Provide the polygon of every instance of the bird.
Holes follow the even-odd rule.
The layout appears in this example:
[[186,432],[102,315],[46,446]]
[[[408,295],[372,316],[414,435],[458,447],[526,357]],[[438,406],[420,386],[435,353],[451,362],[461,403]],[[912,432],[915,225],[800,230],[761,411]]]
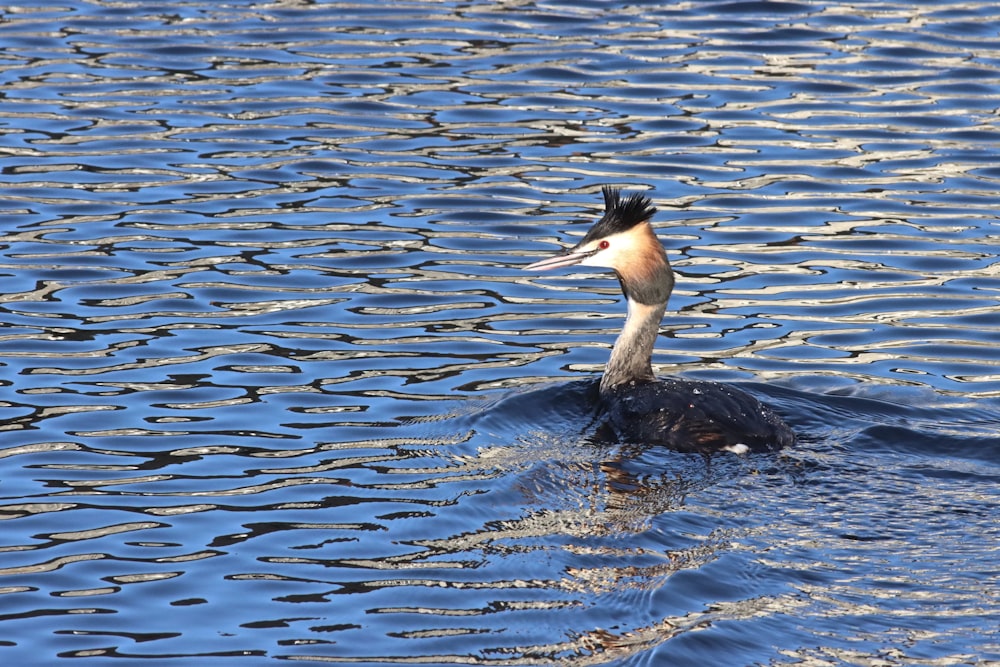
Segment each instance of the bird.
[[578,265],[611,269],[616,275],[628,307],[623,329],[615,342],[599,384],[598,410],[602,419],[619,440],[637,444],[661,445],[676,451],[709,454],[726,451],[742,454],[751,451],[774,451],[793,445],[797,436],[773,409],[741,389],[728,384],[674,377],[657,378],[651,364],[653,349],[675,280],[667,254],[649,222],[657,210],[647,196],[637,192],[623,198],[619,188],[603,186],[604,214],[571,249],[522,267],[528,271],[542,271]]

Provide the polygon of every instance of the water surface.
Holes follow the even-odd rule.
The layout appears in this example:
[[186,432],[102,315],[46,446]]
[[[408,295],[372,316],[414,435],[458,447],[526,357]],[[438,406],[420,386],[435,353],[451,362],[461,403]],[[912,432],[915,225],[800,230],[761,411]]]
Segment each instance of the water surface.
[[[1000,219],[995,211],[1000,140],[1000,11],[988,2],[391,3],[73,1],[6,8],[0,25],[0,277],[0,417],[4,436],[0,451],[0,660],[5,664],[268,664],[280,660],[339,664],[598,665],[985,665],[1000,663],[997,494],[1000,454]],[[679,277],[653,360],[660,372],[736,382],[779,410],[800,435],[797,446],[780,454],[712,459],[594,439],[592,388],[621,324],[624,307],[614,277],[593,269],[533,275],[518,268],[574,241],[599,214],[601,185],[648,192],[659,208],[655,223]]]

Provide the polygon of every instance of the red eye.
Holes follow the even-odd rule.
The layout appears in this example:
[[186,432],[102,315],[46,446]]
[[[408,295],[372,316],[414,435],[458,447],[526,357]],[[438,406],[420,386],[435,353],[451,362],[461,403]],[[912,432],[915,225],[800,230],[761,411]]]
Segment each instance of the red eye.
[[603,240],[599,242],[598,247],[600,250],[604,250],[611,246],[608,240]]

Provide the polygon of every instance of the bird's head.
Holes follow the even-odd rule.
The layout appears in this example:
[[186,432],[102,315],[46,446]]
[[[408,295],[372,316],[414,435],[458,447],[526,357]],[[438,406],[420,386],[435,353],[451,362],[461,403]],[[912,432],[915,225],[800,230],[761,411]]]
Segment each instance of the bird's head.
[[578,265],[610,268],[616,272],[627,298],[637,298],[643,303],[666,302],[673,284],[673,277],[663,248],[648,222],[656,210],[649,198],[638,192],[623,199],[618,189],[604,185],[605,214],[587,233],[581,241],[567,251],[523,267],[526,270],[545,270]]

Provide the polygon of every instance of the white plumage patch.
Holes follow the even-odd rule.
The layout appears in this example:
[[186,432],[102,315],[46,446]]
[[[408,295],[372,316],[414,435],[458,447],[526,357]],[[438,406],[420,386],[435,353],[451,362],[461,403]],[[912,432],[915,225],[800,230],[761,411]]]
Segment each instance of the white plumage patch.
[[[641,225],[637,225],[626,231],[595,240],[579,250],[584,252],[595,251],[593,255],[586,258],[580,263],[583,265],[615,269],[620,271],[625,270],[645,254],[645,250],[648,243]],[[601,244],[606,244],[607,248],[601,248]]]

